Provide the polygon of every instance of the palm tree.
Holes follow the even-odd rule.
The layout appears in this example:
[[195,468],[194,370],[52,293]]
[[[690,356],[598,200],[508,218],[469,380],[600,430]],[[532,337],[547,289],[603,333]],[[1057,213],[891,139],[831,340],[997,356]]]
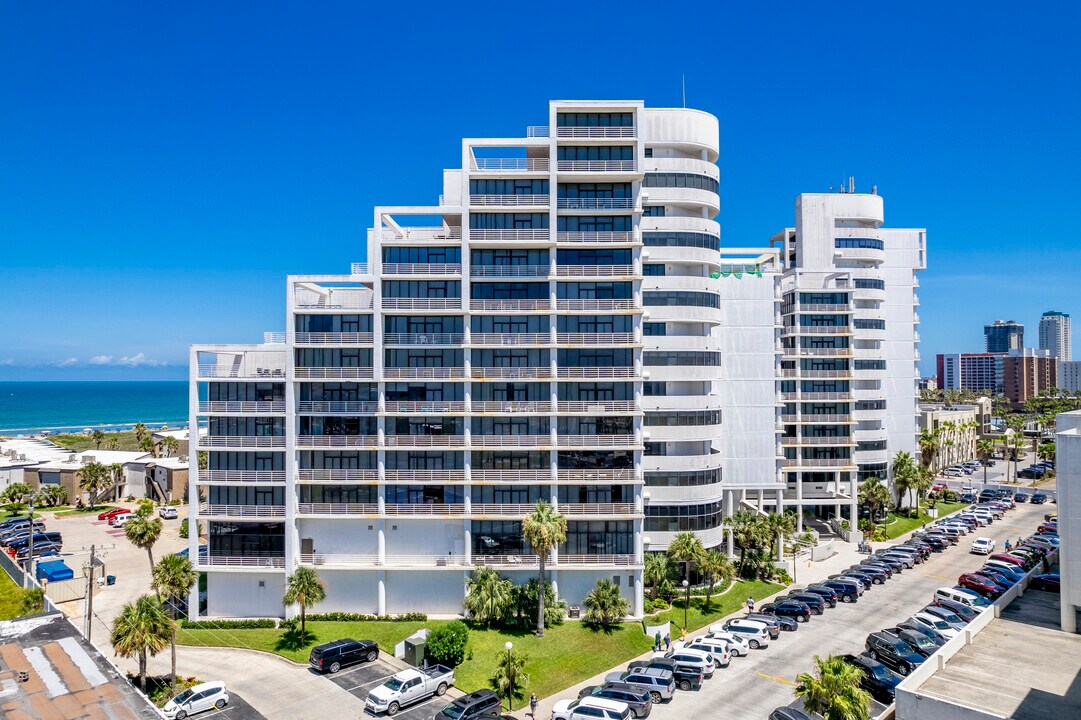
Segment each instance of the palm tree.
[[144,437],[146,437],[148,433],[148,429],[142,422],[136,423],[133,427],[133,431],[137,442],[141,443]]
[[856,667],[847,663],[839,656],[832,656],[824,658],[815,655],[816,676],[806,673],[797,676],[796,696],[802,698],[808,711],[819,714],[826,720],[869,720],[870,716],[869,708],[871,697],[869,693],[860,687],[863,671]]
[[108,448],[111,450],[119,450],[120,446],[120,442],[118,438],[113,437],[108,440]]
[[87,492],[91,508],[93,508],[96,501],[97,494],[103,489],[109,478],[109,471],[103,464],[96,462],[88,462],[79,469],[76,473],[77,478],[79,479],[80,489]]
[[606,627],[612,626],[618,623],[628,614],[629,604],[627,600],[621,596],[619,589],[610,578],[602,578],[586,596],[584,602],[586,609],[585,620]]
[[102,443],[105,439],[105,433],[100,430],[94,430],[91,435],[93,441],[96,449],[100,449]]
[[730,517],[731,531],[733,540],[740,550],[740,557],[738,569],[740,576],[744,576],[747,560],[748,551],[755,553],[768,539],[763,523],[758,515],[748,510],[738,510]]
[[891,495],[889,489],[884,485],[878,477],[871,477],[863,482],[859,489],[859,501],[869,506],[871,513],[871,522],[872,536],[874,533],[875,523],[875,519],[878,510],[889,503],[891,499]]
[[765,532],[767,532],[770,539],[770,556],[775,558],[778,542],[780,542],[783,551],[783,542],[794,532],[796,524],[794,513],[768,513],[761,517],[760,521]]
[[1056,445],[1053,441],[1040,446],[1037,453],[1039,458],[1042,460],[1047,460],[1054,461],[1056,457]]
[[147,658],[158,653],[168,646],[173,633],[172,622],[158,598],[152,595],[143,595],[135,601],[124,606],[114,622],[111,631],[110,641],[117,655],[125,658],[138,657],[140,686],[146,693],[146,674]]
[[913,487],[916,491],[917,495],[917,509],[921,504],[929,490],[933,487],[935,475],[930,468],[919,466],[916,470]]
[[171,663],[171,686],[174,696],[176,692],[176,652],[175,621],[176,604],[187,595],[198,580],[198,574],[193,568],[189,558],[179,555],[166,555],[154,566],[152,574],[152,586],[167,604],[172,623],[170,629]]
[[901,508],[903,496],[911,490],[916,483],[917,466],[911,454],[907,452],[901,451],[896,454],[892,463],[893,484],[897,492],[897,506]]
[[283,605],[300,605],[301,633],[302,641],[306,636],[306,609],[326,599],[326,586],[313,568],[302,566],[287,578],[287,588],[283,601]]
[[920,449],[921,458],[920,463],[926,467],[933,467],[940,448],[940,434],[936,431],[926,429],[920,433],[917,439],[918,445]]
[[700,539],[693,532],[685,531],[677,534],[669,546],[668,553],[676,560],[684,563],[684,581],[686,586],[685,625],[686,627],[686,617],[690,602],[690,568],[692,562],[698,562],[704,553],[704,549]]
[[676,569],[669,555],[665,553],[655,552],[646,554],[643,573],[643,581],[651,587],[651,598],[655,599],[662,595],[668,595],[671,591]]
[[706,591],[704,612],[709,612],[712,594],[718,579],[731,579],[734,575],[734,569],[729,559],[715,549],[710,549],[703,554],[699,561],[699,568],[706,578]]
[[171,457],[173,453],[179,449],[179,440],[175,437],[171,436],[167,436],[162,440],[162,445],[164,452],[164,457]]
[[994,442],[990,439],[985,438],[976,442],[976,450],[977,456],[983,465],[983,484],[986,485],[987,481],[988,463],[994,453]]
[[46,485],[41,487],[36,496],[36,502],[44,506],[54,506],[63,505],[67,500],[68,492],[63,486],[57,485]]
[[536,637],[543,637],[544,626],[545,563],[552,549],[565,542],[567,537],[567,519],[545,501],[538,501],[533,512],[524,519],[522,525],[523,537],[537,555],[539,562],[538,585],[539,599]]
[[131,519],[124,526],[125,534],[128,540],[137,547],[146,550],[152,573],[154,568],[154,561],[152,551],[153,546],[160,537],[163,527],[162,519],[152,516],[152,504],[144,500]]
[[152,436],[145,436],[138,442],[140,450],[147,453],[151,453],[156,459],[158,456],[158,445],[154,443]]
[[507,609],[514,600],[512,581],[501,578],[497,571],[491,568],[480,567],[473,570],[467,581],[467,593],[463,604],[473,620],[490,625],[503,618]]
[[509,709],[513,711],[513,701],[529,683],[529,675],[524,672],[525,665],[529,658],[526,654],[519,652],[514,652],[512,648],[505,648],[498,653],[497,660],[497,668],[491,682],[498,694],[508,699]]

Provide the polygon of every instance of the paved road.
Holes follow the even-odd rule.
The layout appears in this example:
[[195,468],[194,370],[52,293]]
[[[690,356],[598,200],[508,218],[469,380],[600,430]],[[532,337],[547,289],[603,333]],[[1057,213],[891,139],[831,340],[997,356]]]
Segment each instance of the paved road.
[[689,717],[723,716],[728,720],[763,720],[774,708],[792,703],[796,675],[812,669],[812,656],[863,651],[866,636],[871,632],[904,620],[929,602],[935,588],[954,585],[958,575],[979,567],[984,559],[968,552],[971,540],[978,536],[992,537],[999,542],[1033,532],[1050,505],[1038,506],[1019,504],[1018,509],[990,526],[979,529],[942,553],[935,553],[926,562],[895,576],[884,585],[874,587],[855,605],[842,604],[809,622],[793,633],[784,633],[766,649],[754,651],[748,657],[735,659],[727,669],[721,669],[697,692],[677,692],[675,700],[654,708],[651,717],[660,720],[682,720]]
[[230,691],[230,700],[226,707],[220,710],[213,710],[199,715],[200,720],[208,720],[212,718],[215,720],[266,720],[264,716],[258,712],[248,703],[241,697]]

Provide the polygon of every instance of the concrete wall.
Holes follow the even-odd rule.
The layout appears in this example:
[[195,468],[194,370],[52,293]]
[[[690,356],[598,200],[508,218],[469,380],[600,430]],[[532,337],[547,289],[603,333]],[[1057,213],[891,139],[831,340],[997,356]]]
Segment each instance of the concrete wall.
[[378,582],[380,573],[374,570],[368,571],[339,571],[318,569],[319,575],[326,582],[327,598],[316,607],[313,612],[346,612],[376,614],[378,610]]
[[1057,415],[1056,456],[1057,484],[1057,506],[1050,506],[1058,515],[1060,540],[1061,612],[1061,626],[1064,631],[1077,633],[1077,611],[1081,604],[1081,410]]
[[209,572],[207,585],[208,597],[208,616],[213,617],[235,617],[240,618],[283,617],[285,609],[281,602],[285,591],[285,573],[236,572],[232,573]]

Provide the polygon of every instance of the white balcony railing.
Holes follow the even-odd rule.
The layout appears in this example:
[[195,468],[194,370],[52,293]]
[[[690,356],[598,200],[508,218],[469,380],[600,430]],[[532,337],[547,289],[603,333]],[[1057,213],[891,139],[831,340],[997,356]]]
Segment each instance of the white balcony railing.
[[245,517],[265,518],[272,517],[285,517],[285,507],[280,505],[236,505],[201,503],[199,507],[199,515],[210,516]]
[[347,447],[351,448],[358,447],[374,448],[378,446],[378,436],[374,435],[298,435],[296,439],[297,447],[304,448]]
[[209,435],[200,437],[198,443],[200,447],[209,448],[241,447],[246,448],[285,448],[286,437],[282,436],[232,436]]
[[383,275],[460,275],[462,270],[461,263],[384,263],[381,267]]
[[460,310],[462,306],[462,298],[391,298],[383,297],[380,302],[381,308],[385,310]]
[[471,300],[470,305],[471,310],[481,311],[513,312],[550,310],[550,300],[546,298],[541,299],[495,299]]
[[374,401],[297,401],[297,408],[299,413],[358,414],[372,414],[378,412],[379,408],[378,402]]
[[473,366],[471,370],[471,377],[475,379],[550,379],[552,375],[551,366],[519,367],[487,367]]
[[549,126],[527,126],[526,133],[526,138],[549,138]]
[[556,131],[556,138],[623,138],[632,139],[637,137],[635,126],[557,126]]
[[814,370],[792,369],[782,369],[781,376],[787,378],[821,379],[840,378],[850,377],[852,374],[852,370]]
[[402,447],[465,447],[465,435],[384,435],[384,443],[387,448]]
[[243,364],[234,365],[218,364],[199,364],[197,370],[198,378],[228,379],[237,378],[285,378],[285,366],[269,366],[265,367]]
[[547,265],[471,265],[470,270],[470,276],[474,278],[547,278],[551,273],[551,267]]
[[542,468],[540,469],[513,469],[501,470],[475,469],[471,470],[471,481],[475,483],[496,483],[519,482],[547,483],[551,481],[552,475],[550,468]]
[[572,516],[622,515],[636,514],[637,510],[634,503],[559,503],[558,508],[559,512],[565,515]]
[[200,555],[197,563],[197,567],[238,567],[261,568],[285,568],[285,559],[281,556],[214,556]]
[[632,160],[557,160],[557,171],[563,172],[636,172],[636,162]]
[[558,566],[579,565],[585,565],[594,566],[598,565],[607,566],[632,566],[636,564],[635,557],[633,554],[608,554],[584,555],[560,554],[557,564]]
[[614,413],[624,414],[638,412],[634,401],[628,400],[575,401],[560,400],[557,407],[558,413],[574,413],[595,415]]
[[634,265],[557,265],[556,270],[556,277],[580,278],[632,276],[636,275]]
[[384,368],[383,374],[385,379],[389,380],[406,379],[465,379],[465,367],[416,367],[414,368]]
[[484,401],[474,400],[471,404],[471,412],[495,413],[506,414],[523,413],[544,414],[550,413],[553,407],[551,401]]
[[439,414],[452,413],[465,413],[465,401],[426,400],[418,401],[385,400],[384,408],[387,413]]
[[365,262],[356,262],[351,264],[351,275],[367,275],[369,271],[369,264]]
[[790,437],[782,436],[781,441],[782,445],[801,446],[847,446],[855,444],[855,440],[851,436],[835,437]]
[[297,475],[299,482],[314,484],[363,483],[373,483],[378,482],[379,478],[378,470],[370,469],[300,469]]
[[303,515],[379,515],[379,503],[308,503],[300,502],[298,506],[298,514]]
[[525,228],[521,229],[470,229],[469,234],[471,243],[485,242],[514,243],[547,243],[551,241],[551,230],[546,228]]
[[630,298],[616,299],[562,299],[557,299],[556,309],[562,311],[582,311],[597,312],[624,311],[636,309],[635,300]]
[[[852,312],[852,307],[847,304],[801,304],[798,308],[798,312],[803,313],[847,313]],[[796,312],[795,306],[791,311]]]
[[417,484],[440,483],[465,483],[465,470],[443,469],[430,470],[406,469],[404,470],[385,470],[385,479],[387,483]]
[[852,334],[852,328],[848,326],[822,326],[800,325],[786,328],[790,334],[815,335],[829,335],[844,334],[842,335]]
[[633,231],[566,231],[557,233],[557,243],[580,244],[632,244],[638,242]]
[[373,344],[374,334],[370,332],[296,332],[293,336],[295,344],[329,345],[338,344],[352,345],[357,344]]
[[383,337],[384,345],[424,345],[457,346],[462,345],[465,337],[463,333],[386,333]]
[[496,194],[470,194],[469,199],[469,205],[477,207],[545,207],[549,205],[550,199],[549,194],[522,194],[518,195]]
[[269,484],[284,483],[286,479],[284,471],[240,470],[199,470],[199,483],[252,483]]
[[470,340],[472,345],[543,345],[552,343],[552,335],[548,333],[471,333]]
[[632,367],[574,367],[562,366],[557,369],[557,378],[562,379],[596,379],[619,378],[633,378],[639,375],[638,371]]
[[635,206],[635,200],[631,198],[557,198],[557,208],[561,210],[632,210]]
[[787,459],[783,460],[783,465],[789,467],[846,467],[855,465],[855,461],[850,458],[798,458],[796,459]]
[[285,412],[285,400],[278,401],[199,401],[199,413],[204,414],[227,413],[247,413],[256,414],[279,413]]
[[492,447],[503,448],[526,447],[549,447],[553,444],[551,434],[537,435],[488,435],[472,434],[470,444],[474,447]]
[[785,423],[824,424],[843,424],[851,422],[851,416],[846,414],[804,414],[799,416],[792,414],[782,414],[781,421]]
[[590,484],[599,482],[618,483],[629,483],[640,482],[643,478],[632,469],[625,468],[587,469],[580,468],[576,469],[558,469],[558,480],[562,482]]
[[598,345],[602,346],[617,345],[626,345],[640,343],[641,339],[636,337],[634,333],[627,332],[625,333],[557,333],[556,340],[557,344],[584,345]]
[[606,448],[610,447],[625,448],[640,446],[642,441],[632,435],[558,435],[557,440],[557,446],[561,447],[580,448],[601,447]]
[[490,171],[495,172],[547,172],[550,168],[549,158],[473,158],[473,169],[482,172]]
[[460,227],[404,227],[402,228],[384,228],[380,236],[383,242],[430,242],[459,244],[462,237],[462,231]]
[[299,379],[372,379],[374,371],[372,367],[295,367],[294,372],[295,377]]

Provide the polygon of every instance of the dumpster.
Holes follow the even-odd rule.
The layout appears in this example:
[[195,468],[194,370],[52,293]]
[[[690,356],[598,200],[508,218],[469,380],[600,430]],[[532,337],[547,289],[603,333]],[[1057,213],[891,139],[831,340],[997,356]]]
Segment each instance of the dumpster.
[[111,586],[115,585],[116,577],[115,575],[107,575],[106,578],[106,585]]
[[36,577],[39,581],[43,580],[51,582],[74,579],[74,572],[61,559],[47,562],[39,562],[36,567]]

